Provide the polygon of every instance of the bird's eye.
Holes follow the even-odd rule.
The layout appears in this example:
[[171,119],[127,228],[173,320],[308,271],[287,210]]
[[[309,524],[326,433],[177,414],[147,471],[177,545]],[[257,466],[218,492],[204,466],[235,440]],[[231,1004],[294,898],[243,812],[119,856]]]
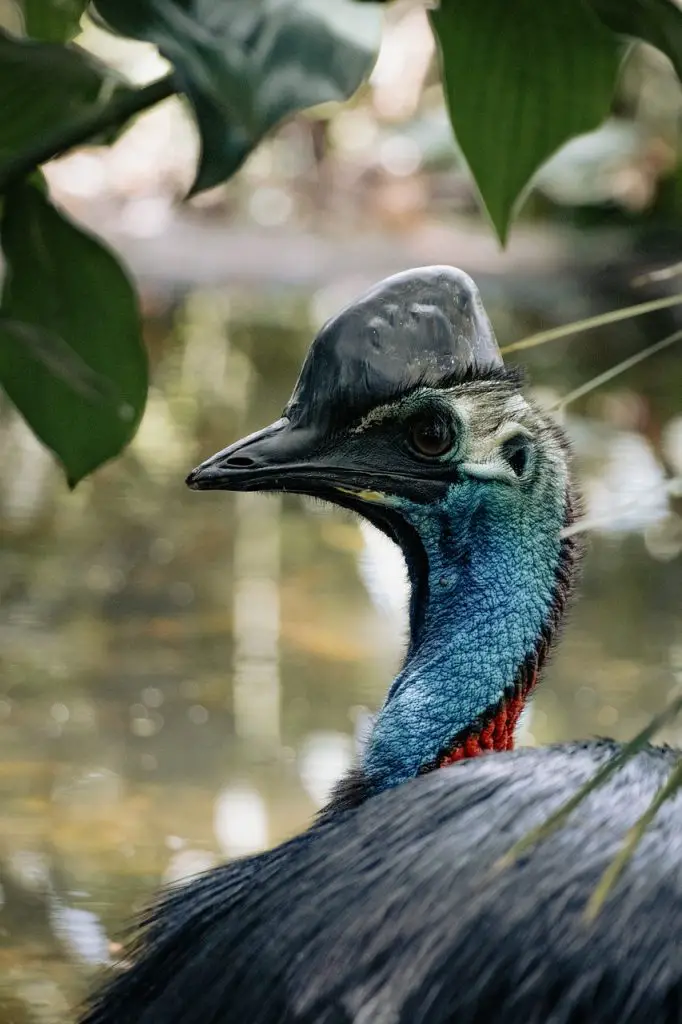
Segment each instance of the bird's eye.
[[414,420],[408,426],[408,436],[411,447],[420,454],[429,457],[437,457],[446,453],[453,447],[454,437],[452,426],[440,418],[424,416]]

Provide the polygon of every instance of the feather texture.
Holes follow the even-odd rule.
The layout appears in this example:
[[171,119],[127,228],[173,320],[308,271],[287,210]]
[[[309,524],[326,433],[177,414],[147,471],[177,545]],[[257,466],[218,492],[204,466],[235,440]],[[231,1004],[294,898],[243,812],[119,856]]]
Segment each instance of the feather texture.
[[490,755],[426,775],[340,814],[269,853],[225,866],[175,891],[161,904],[139,937],[143,958],[112,982],[83,1024],[410,1024],[651,1024],[677,1024],[682,1018],[682,859],[680,855],[680,797],[665,804],[596,923],[587,926],[583,917],[586,899],[630,827],[668,775],[676,755],[671,751],[649,747],[585,803],[576,819],[509,869],[496,870],[496,862],[520,836],[543,820],[616,751],[616,745],[607,741]]

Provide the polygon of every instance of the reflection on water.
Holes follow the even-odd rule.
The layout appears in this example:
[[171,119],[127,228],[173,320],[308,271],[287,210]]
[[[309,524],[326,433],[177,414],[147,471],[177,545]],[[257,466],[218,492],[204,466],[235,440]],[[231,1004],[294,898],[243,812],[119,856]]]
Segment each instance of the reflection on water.
[[[182,484],[186,470],[219,447],[280,414],[310,335],[315,300],[216,293],[195,293],[176,305],[150,299],[147,335],[156,382],[141,433],[129,453],[69,495],[45,454],[7,409],[0,416],[1,595],[0,660],[0,1022],[65,1022],[92,972],[116,954],[122,925],[160,883],[184,878],[223,859],[257,851],[303,827],[350,763],[400,657],[404,634],[404,579],[400,560],[388,543],[341,512],[299,498],[189,493]],[[669,354],[605,393],[583,402],[570,422],[589,505],[588,514],[604,526],[593,537],[579,605],[522,730],[526,744],[605,732],[628,737],[659,704],[682,673],[682,637],[679,624],[681,521],[667,509],[661,465],[680,467],[681,420],[670,420],[679,358]],[[546,353],[535,358],[536,378],[548,402],[618,357],[602,346],[589,361],[575,345],[557,361]],[[517,336],[524,328],[509,308],[498,315],[501,330]]]

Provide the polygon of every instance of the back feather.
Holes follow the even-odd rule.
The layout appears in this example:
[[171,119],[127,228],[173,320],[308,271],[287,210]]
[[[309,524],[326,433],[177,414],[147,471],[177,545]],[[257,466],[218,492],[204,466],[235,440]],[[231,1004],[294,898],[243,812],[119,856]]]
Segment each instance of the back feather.
[[423,776],[329,819],[272,852],[219,868],[167,895],[143,924],[134,966],[114,979],[83,1019],[86,1024],[408,1024],[576,1024],[587,1020],[607,1024],[680,1024],[682,1009],[682,797],[666,802],[595,924],[586,926],[582,916],[587,898],[630,827],[665,780],[677,754],[649,747],[586,801],[570,823],[507,871],[494,866],[514,841],[543,820],[617,750],[605,741],[491,755]]

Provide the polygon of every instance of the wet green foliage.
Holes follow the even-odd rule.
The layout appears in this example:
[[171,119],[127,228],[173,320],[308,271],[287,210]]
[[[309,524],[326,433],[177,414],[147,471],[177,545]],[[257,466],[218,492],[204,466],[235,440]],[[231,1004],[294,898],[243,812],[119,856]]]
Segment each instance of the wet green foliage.
[[568,139],[596,128],[607,117],[621,58],[619,40],[603,27],[585,6],[572,0],[557,0],[550,5],[524,0],[511,4],[504,0],[451,0],[432,13],[432,21],[441,49],[444,83],[454,133],[477,185],[483,203],[500,239],[505,242],[514,209],[538,168]]
[[112,253],[58,212],[36,186],[21,183],[8,192],[0,234],[7,266],[0,310],[0,377],[8,394],[27,419],[34,432],[61,459],[71,487],[105,460],[117,454],[134,434],[145,406],[147,391],[147,367],[134,288]]
[[28,36],[35,39],[53,42],[67,42],[78,34],[81,18],[88,4],[88,0],[57,0],[57,2],[46,2],[46,0],[22,0],[21,5],[26,31]]
[[[79,48],[16,39],[0,36],[0,89],[4,97],[0,118],[0,194],[6,193],[4,253],[14,275],[13,294],[23,285],[37,292],[43,291],[38,325],[6,297],[2,309],[0,381],[40,438],[60,456],[71,484],[120,451],[133,434],[145,401],[138,389],[143,380],[132,293],[121,295],[125,276],[113,256],[72,227],[60,231],[61,250],[55,262],[51,236],[40,251],[35,245],[35,223],[21,222],[28,210],[16,191],[7,191],[40,163],[79,142],[98,141],[103,129],[116,128],[116,102],[123,125],[133,111],[117,97],[107,100],[107,73]],[[95,14],[119,34],[155,43],[174,66],[172,87],[149,91],[149,101],[139,89],[142,108],[174,90],[185,94],[194,110],[203,148],[192,192],[212,187],[234,174],[265,133],[286,117],[316,104],[347,99],[368,75],[378,52],[380,20],[377,10],[356,7],[352,0],[222,3],[197,0],[193,3],[99,0]],[[85,5],[75,0],[26,0],[22,7],[27,32],[39,40],[66,40],[74,35]],[[73,306],[71,316],[51,315],[57,294],[53,272],[58,265],[58,287]],[[96,267],[97,288],[86,293],[82,276],[84,243],[89,253],[89,267]],[[39,216],[56,226],[57,214],[46,205]],[[94,368],[98,375],[96,387],[89,372]],[[122,421],[120,408],[131,410]]]
[[[90,13],[119,35],[154,43],[173,66],[169,76],[146,87],[122,89],[112,74],[72,43],[88,5],[82,0],[23,0],[19,3],[28,40],[0,35],[0,199],[42,164],[77,145],[101,140],[126,125],[133,115],[175,92],[187,97],[200,134],[201,154],[192,193],[212,187],[232,176],[265,135],[290,116],[320,104],[348,99],[368,77],[378,52],[382,4],[342,0],[97,0]],[[442,0],[431,19],[439,43],[441,67],[454,133],[498,237],[504,242],[515,212],[536,170],[566,139],[596,127],[608,113],[622,57],[630,38],[643,38],[669,55],[679,73],[682,62],[682,11],[670,0],[561,0],[552,5],[532,0],[511,5],[505,0]],[[0,381],[44,442],[59,454],[72,482],[121,450],[133,432],[118,420],[114,401],[83,398],[83,381],[68,353],[75,353],[101,375],[111,370],[99,364],[98,343],[106,323],[116,324],[114,298],[123,275],[110,253],[93,260],[99,268],[100,329],[89,333],[86,351],[73,326],[93,313],[93,300],[82,287],[79,232],[69,229],[75,250],[62,252],[61,284],[82,310],[65,319],[42,321],[39,345],[34,322],[12,319],[3,325],[3,347],[11,346],[0,361]],[[104,390],[111,395],[138,372],[139,354],[130,330],[111,332],[117,370]],[[62,397],[59,417],[38,406],[45,396],[29,384],[18,385],[19,364],[53,377],[53,387]],[[35,256],[27,225],[12,232],[13,250],[4,254],[9,263]],[[50,294],[53,288],[45,259],[33,262],[32,288]],[[60,416],[73,425],[67,430],[60,428]],[[20,205],[10,216],[17,226]],[[134,403],[136,424],[141,405]],[[87,240],[93,254],[98,243]],[[93,416],[101,426],[93,432]],[[9,316],[6,302],[0,315]]]
[[112,76],[108,76],[106,68],[84,51],[56,44],[19,40],[0,32],[0,94],[2,98],[0,113],[0,169],[11,159],[33,145],[35,140],[70,123],[72,119],[94,110],[108,97]]
[[357,8],[352,0],[261,0],[233,0],[228,4],[215,0],[198,0],[182,6],[169,0],[160,3],[141,0],[97,0],[96,9],[110,26],[122,34],[156,44],[174,66],[180,87],[191,103],[200,132],[202,152],[192,193],[217,185],[235,173],[265,134],[282,120],[306,108],[330,101],[341,101],[353,94],[370,71],[379,48],[380,20],[377,11]]

